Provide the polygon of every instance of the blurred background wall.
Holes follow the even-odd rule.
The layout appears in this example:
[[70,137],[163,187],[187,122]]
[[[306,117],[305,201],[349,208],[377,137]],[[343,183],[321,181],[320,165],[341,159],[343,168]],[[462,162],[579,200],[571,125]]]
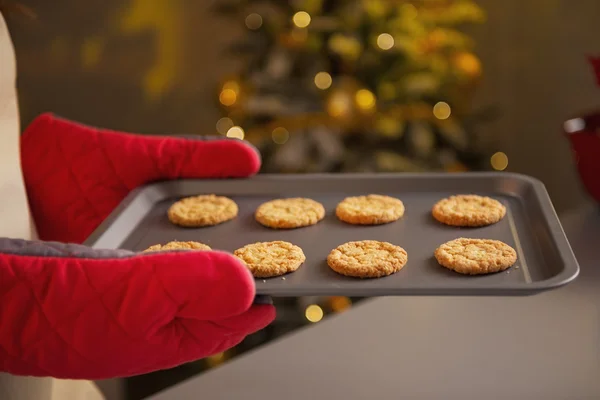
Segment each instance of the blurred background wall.
[[[47,1],[23,0],[38,15],[35,20],[14,16],[8,20],[17,51],[19,76],[18,82],[23,124],[27,124],[39,113],[49,111],[90,124],[142,133],[215,133],[215,123],[221,116],[217,100],[219,79],[235,71],[241,60],[224,52],[225,45],[246,34],[242,24],[217,16],[210,9],[212,2],[184,0],[146,2],[142,0]],[[595,86],[584,55],[594,52],[600,53],[597,17],[600,13],[600,2],[593,0],[505,0],[477,0],[487,14],[487,22],[469,29],[476,43],[474,51],[480,57],[483,67],[482,81],[476,92],[476,104],[494,106],[498,113],[496,119],[482,127],[483,135],[491,150],[505,152],[509,161],[506,170],[530,174],[545,182],[558,209],[572,208],[584,198],[573,164],[567,142],[561,134],[561,124],[566,118],[599,105],[600,91]]]

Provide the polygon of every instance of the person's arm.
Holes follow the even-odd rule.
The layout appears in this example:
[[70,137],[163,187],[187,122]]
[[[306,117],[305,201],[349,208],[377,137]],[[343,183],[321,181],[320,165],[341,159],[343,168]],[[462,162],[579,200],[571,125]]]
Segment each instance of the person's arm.
[[231,254],[215,251],[176,251],[138,254],[122,250],[97,250],[80,245],[131,190],[145,183],[163,179],[248,177],[259,171],[260,159],[256,150],[245,142],[227,139],[199,140],[138,135],[92,128],[45,114],[32,123],[22,137],[21,159],[29,200],[41,241],[0,239],[0,371],[23,375],[50,376],[62,378],[101,379],[134,375],[171,367],[220,352],[239,343],[245,336],[268,325],[276,317],[273,305],[255,304],[254,279],[243,263]]

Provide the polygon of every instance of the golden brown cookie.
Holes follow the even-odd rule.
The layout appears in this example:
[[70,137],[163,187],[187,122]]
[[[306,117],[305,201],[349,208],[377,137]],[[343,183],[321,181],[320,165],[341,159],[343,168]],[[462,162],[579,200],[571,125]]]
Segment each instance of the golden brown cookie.
[[489,197],[485,197],[476,195],[454,195],[439,201],[432,207],[432,215],[438,221],[447,225],[465,227],[476,227],[490,225],[498,222],[506,215],[506,207],[496,200]]
[[340,220],[351,224],[362,225],[373,225],[389,223],[397,220],[404,215],[405,207],[401,200],[388,196],[373,194],[363,196],[348,197],[339,203],[336,208],[336,215]]
[[290,229],[313,225],[317,223],[323,219],[325,215],[325,210],[322,204],[311,199],[305,198],[289,198],[285,199],[277,199],[261,204],[257,209],[255,213],[255,219],[261,224],[267,227],[278,229]]
[[301,248],[288,242],[280,241],[275,241],[271,242],[261,242],[247,245],[234,251],[234,255],[244,262],[252,273],[254,277],[260,278],[273,277],[296,271],[304,262],[306,258]]
[[143,252],[159,251],[176,250],[196,250],[205,251],[212,250],[209,246],[198,242],[190,241],[184,242],[176,241],[172,241],[164,245],[159,244],[151,246]]
[[510,246],[497,240],[460,238],[448,242],[437,248],[434,255],[439,264],[444,267],[462,274],[471,275],[476,275],[493,273],[505,270],[514,265],[517,259],[516,251]]
[[339,246],[335,249],[331,251],[327,258],[327,263],[331,269],[340,274],[353,277],[364,278],[376,278],[390,275],[399,271],[407,264],[407,252],[402,248],[390,243],[371,240],[348,242]]
[[168,210],[168,217],[171,222],[177,225],[185,227],[199,227],[216,225],[230,220],[234,218],[238,215],[238,206],[234,201],[226,197],[212,195],[202,195],[184,198],[174,203]]

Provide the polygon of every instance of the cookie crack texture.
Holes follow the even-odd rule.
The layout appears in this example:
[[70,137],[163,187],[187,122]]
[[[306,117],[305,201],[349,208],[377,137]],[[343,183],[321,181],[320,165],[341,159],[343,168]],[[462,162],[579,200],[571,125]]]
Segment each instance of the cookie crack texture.
[[506,270],[516,263],[517,257],[516,251],[512,247],[501,241],[488,239],[480,239],[460,238],[445,243],[436,249],[434,255],[439,264],[444,267],[462,274],[469,275],[476,275],[494,273]]
[[311,199],[305,198],[289,198],[287,199],[278,199],[269,201],[262,204],[258,207],[255,213],[255,220],[264,226],[275,229],[291,229],[315,225],[325,217],[325,210],[322,204]]
[[247,245],[234,251],[234,256],[238,257],[249,269],[254,277],[260,278],[273,277],[296,271],[306,260],[306,258],[301,248],[288,242],[280,241],[275,241],[271,242],[261,242]]
[[390,275],[399,271],[405,266],[408,260],[407,252],[401,247],[387,242],[382,242],[371,240],[348,242],[339,246],[335,249],[331,251],[327,258],[327,262],[330,268],[336,272],[343,275],[360,278],[376,278]]
[[193,227],[212,226],[234,219],[238,214],[239,210],[237,204],[232,200],[226,197],[211,194],[209,195],[202,195],[184,198],[174,203],[168,210],[168,218],[174,224],[184,227]]
[[500,221],[506,214],[506,207],[496,200],[489,197],[474,195],[454,195],[439,201],[432,207],[432,215],[438,221],[446,225],[464,227],[476,227],[494,224]]
[[405,209],[403,202],[400,200],[392,197],[373,194],[364,196],[346,197],[336,208],[336,215],[340,220],[350,224],[361,225],[375,225],[389,223],[398,220],[404,215]]

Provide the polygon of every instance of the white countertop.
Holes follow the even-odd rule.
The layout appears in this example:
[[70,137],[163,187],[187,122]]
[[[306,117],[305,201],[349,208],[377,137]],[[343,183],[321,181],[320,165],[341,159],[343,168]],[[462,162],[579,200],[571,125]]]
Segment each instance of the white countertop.
[[465,400],[526,399],[555,400],[600,399],[600,208],[592,206],[564,216],[561,220],[581,267],[581,273],[575,281],[563,288],[535,296],[518,298],[446,297],[399,297],[371,299],[335,316],[243,355],[222,366],[154,395],[153,400],[218,399],[270,400],[331,399],[458,399]]

